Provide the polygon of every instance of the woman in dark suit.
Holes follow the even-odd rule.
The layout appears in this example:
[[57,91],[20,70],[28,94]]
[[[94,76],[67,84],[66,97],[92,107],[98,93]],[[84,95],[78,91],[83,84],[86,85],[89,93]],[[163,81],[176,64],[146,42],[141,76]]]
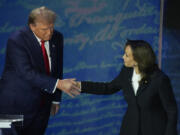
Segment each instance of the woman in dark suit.
[[172,88],[168,76],[163,73],[158,67],[156,63],[156,57],[154,52],[150,45],[146,42],[142,40],[128,40],[125,46],[125,52],[123,56],[124,61],[124,65],[119,75],[115,79],[110,82],[97,82],[83,81],[78,85],[81,85],[82,93],[101,94],[112,94],[122,89],[126,102],[127,100],[128,107],[124,117],[120,131],[120,135],[177,135],[177,107]]

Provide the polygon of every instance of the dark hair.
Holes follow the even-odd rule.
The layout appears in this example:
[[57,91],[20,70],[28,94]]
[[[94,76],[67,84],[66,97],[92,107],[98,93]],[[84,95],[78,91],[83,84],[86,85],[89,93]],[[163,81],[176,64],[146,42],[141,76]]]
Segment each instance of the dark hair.
[[30,14],[29,13],[28,21],[28,25],[30,24],[34,24],[38,21],[40,20],[42,21],[46,21],[48,23],[54,23],[56,19],[56,15],[55,12],[54,12],[51,10],[43,6],[32,10]]
[[130,46],[132,50],[132,53],[134,60],[139,64],[137,65],[140,73],[142,77],[141,81],[139,82],[141,83],[145,81],[149,76],[150,75],[151,75],[154,70],[157,69],[156,58],[156,56],[150,44],[147,42],[143,40],[127,40],[125,47]]

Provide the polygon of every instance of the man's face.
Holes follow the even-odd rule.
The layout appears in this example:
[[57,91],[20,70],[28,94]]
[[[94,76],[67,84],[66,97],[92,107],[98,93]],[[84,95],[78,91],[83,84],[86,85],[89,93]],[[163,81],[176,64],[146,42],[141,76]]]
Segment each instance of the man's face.
[[44,22],[46,21],[39,21],[34,24],[30,24],[31,31],[32,30],[35,34],[36,36],[42,40],[46,41],[51,39],[53,32],[54,28],[54,24],[53,23],[49,23],[51,24]]

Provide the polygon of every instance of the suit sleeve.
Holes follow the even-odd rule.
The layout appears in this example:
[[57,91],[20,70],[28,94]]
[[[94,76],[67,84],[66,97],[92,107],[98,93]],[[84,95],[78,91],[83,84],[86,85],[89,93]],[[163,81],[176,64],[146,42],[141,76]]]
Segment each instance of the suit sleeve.
[[57,80],[56,78],[49,76],[43,73],[41,73],[34,68],[32,63],[30,59],[31,54],[29,54],[29,52],[25,46],[27,44],[25,44],[22,39],[22,42],[18,42],[12,39],[9,39],[7,43],[7,45],[6,52],[8,61],[10,62],[9,65],[6,65],[8,69],[9,69],[18,76],[22,79],[26,81],[33,87],[37,87],[49,93],[52,93]]
[[165,134],[163,135],[177,135],[177,106],[173,92],[169,78],[166,76],[165,75],[162,79],[159,90],[161,100],[164,108],[165,108],[167,115],[168,118],[166,127]]
[[82,81],[81,84],[82,93],[98,94],[112,94],[120,90],[121,89],[122,89],[124,74],[125,67],[123,67],[119,75],[114,79],[110,82],[96,82],[86,81]]

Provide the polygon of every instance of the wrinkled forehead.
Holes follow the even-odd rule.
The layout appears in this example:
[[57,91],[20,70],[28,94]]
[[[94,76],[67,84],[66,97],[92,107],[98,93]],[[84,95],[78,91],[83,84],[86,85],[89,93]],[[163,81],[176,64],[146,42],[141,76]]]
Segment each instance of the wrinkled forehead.
[[34,23],[37,24],[39,24],[37,23],[47,25],[54,24],[54,21],[52,19],[48,18],[40,17],[38,17],[36,18]]

